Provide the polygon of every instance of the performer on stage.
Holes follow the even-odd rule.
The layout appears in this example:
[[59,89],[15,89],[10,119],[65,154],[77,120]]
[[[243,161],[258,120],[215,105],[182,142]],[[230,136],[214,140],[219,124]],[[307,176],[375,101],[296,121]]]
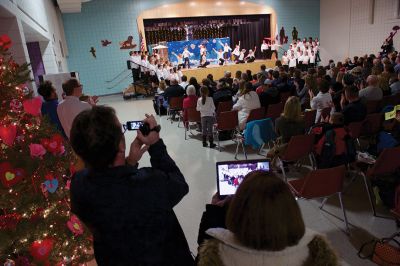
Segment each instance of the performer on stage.
[[255,45],[254,50],[254,51],[251,49],[250,49],[248,54],[245,58],[245,61],[247,58],[247,61],[245,62],[250,63],[255,61],[255,52],[257,48]]
[[224,51],[223,53],[222,49],[219,49],[218,51],[213,48],[213,50],[217,55],[218,64],[220,65],[220,66],[224,64],[225,60],[224,59]]
[[224,47],[223,50],[224,48],[224,53],[223,55],[225,60],[225,64],[229,59],[229,52],[233,50],[232,49],[228,44],[228,43],[223,44],[219,39],[219,43]]
[[240,54],[240,41],[238,45],[237,44],[233,52],[232,53],[234,56],[234,60],[237,64]]
[[267,59],[267,55],[268,47],[269,47],[265,40],[263,40],[263,43],[261,45],[261,50],[260,48],[262,55],[263,59]]
[[289,60],[287,54],[286,50],[282,56],[281,61],[282,65],[284,68],[287,73],[289,68],[288,66]]
[[203,53],[207,51],[206,47],[202,44],[201,43],[198,47],[200,48],[200,59],[202,54],[203,56]]
[[289,59],[289,69],[293,69],[296,68],[297,63],[297,59],[295,55],[294,51],[292,51],[291,54],[288,59]]
[[184,62],[184,66],[189,69],[190,67],[190,62],[189,57],[194,55],[192,54],[194,53],[190,53],[187,47],[185,47],[183,52],[182,53],[183,58]]
[[140,55],[138,55],[137,51],[131,51],[129,52],[130,58],[131,59],[129,59],[131,63],[130,62],[132,73],[134,83],[135,82],[137,82],[139,80],[140,76],[140,62],[141,60]]
[[303,57],[302,64],[303,68],[302,71],[307,71],[309,66],[310,56],[309,58],[308,53],[309,52],[305,51]]
[[199,64],[198,68],[206,68],[207,66],[208,64],[209,66],[209,62],[207,61],[206,52],[203,52],[202,56],[201,54],[200,66]]
[[313,50],[311,50],[311,53],[309,62],[309,66],[310,68],[314,68],[315,66],[315,58],[316,60],[315,54]]
[[184,66],[183,62],[183,58],[182,54],[178,54],[178,55],[174,52],[170,53],[172,54],[176,57],[178,62],[177,65],[178,67],[182,67]]
[[271,46],[271,57],[272,59],[272,55],[275,54],[275,59],[278,59],[278,50],[280,46],[281,45],[277,44],[273,39]]
[[236,64],[243,63],[245,63],[244,58],[245,60],[245,56],[246,50],[244,49],[242,49],[238,58],[238,62],[237,60]]

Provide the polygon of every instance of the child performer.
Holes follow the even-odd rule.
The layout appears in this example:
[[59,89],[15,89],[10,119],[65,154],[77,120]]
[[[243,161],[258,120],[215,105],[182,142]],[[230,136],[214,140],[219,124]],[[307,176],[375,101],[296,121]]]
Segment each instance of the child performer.
[[269,47],[265,40],[263,40],[263,43],[261,45],[261,50],[260,48],[262,55],[263,59],[267,59],[267,57],[268,47]]
[[219,49],[218,51],[213,48],[213,50],[217,55],[218,64],[221,65],[223,65],[225,61],[224,58],[224,51],[223,53],[222,49]]
[[245,63],[244,58],[245,60],[245,56],[246,50],[244,49],[242,49],[238,58],[238,62],[237,60],[236,64],[243,63]]
[[228,44],[228,43],[223,44],[219,39],[219,43],[223,46],[224,52],[223,56],[224,55],[225,62],[229,60],[229,52],[233,50],[232,49]]
[[213,143],[213,126],[214,122],[215,106],[212,98],[208,96],[209,94],[208,88],[205,86],[200,87],[201,98],[198,99],[197,104],[197,108],[196,106],[197,111],[200,111],[201,117],[202,130],[203,140],[203,147],[207,147],[207,137],[208,137],[210,144],[210,148],[213,148],[217,146]]
[[177,59],[177,65],[178,67],[182,67],[184,66],[183,62],[183,58],[182,54],[178,54],[178,55],[174,52],[170,53],[173,54]]
[[238,45],[237,44],[233,52],[232,53],[234,56],[234,60],[237,64],[240,54],[240,41]]
[[182,53],[183,58],[184,62],[184,66],[188,68],[190,68],[190,62],[189,57],[194,55],[192,54],[194,53],[190,53],[187,47],[185,47],[183,52]]
[[246,60],[247,58],[247,61],[245,62],[250,63],[255,61],[255,52],[257,48],[255,45],[254,50],[254,51],[250,49],[248,54],[245,59]]
[[207,60],[206,53],[205,50],[201,56],[200,65],[199,64],[198,68],[206,68],[207,66],[208,64],[209,66],[209,62]]

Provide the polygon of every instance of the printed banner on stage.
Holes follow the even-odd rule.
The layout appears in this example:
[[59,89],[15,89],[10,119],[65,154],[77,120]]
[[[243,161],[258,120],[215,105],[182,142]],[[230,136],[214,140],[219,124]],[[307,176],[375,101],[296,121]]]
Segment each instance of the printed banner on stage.
[[190,58],[190,63],[195,66],[199,65],[200,57],[200,50],[199,45],[205,45],[207,52],[207,60],[212,64],[217,64],[217,55],[213,49],[217,50],[222,49],[223,51],[223,46],[226,42],[230,46],[230,37],[224,38],[215,38],[195,40],[181,41],[169,42],[167,43],[169,60],[175,65],[178,63],[177,56],[183,52],[184,47],[188,47],[189,52],[194,53]]

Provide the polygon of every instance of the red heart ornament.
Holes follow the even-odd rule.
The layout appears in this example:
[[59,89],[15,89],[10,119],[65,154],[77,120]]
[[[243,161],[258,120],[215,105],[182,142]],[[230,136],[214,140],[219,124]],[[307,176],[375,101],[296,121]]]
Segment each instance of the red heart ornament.
[[24,170],[19,168],[12,168],[12,165],[8,162],[2,162],[4,163],[0,163],[0,181],[3,185],[4,187],[9,188],[13,186],[18,183],[24,178],[25,174]]
[[25,112],[30,114],[34,116],[38,116],[41,114],[41,110],[42,102],[41,98],[39,96],[37,97],[23,101],[23,105],[24,109]]
[[10,48],[12,43],[10,37],[6,34],[4,34],[0,36],[0,45],[4,47],[3,48],[7,50],[8,49]]
[[53,247],[53,241],[50,239],[43,239],[45,240],[40,240],[34,241],[31,245],[30,249],[30,253],[35,260],[39,261],[43,261],[47,259],[49,257]]
[[4,143],[8,146],[12,146],[16,137],[17,129],[16,125],[10,124],[12,125],[4,126],[0,126],[0,137]]

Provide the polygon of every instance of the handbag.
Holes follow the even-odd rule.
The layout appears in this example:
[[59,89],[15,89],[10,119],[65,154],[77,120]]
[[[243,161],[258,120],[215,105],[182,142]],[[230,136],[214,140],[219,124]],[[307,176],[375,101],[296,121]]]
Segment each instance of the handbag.
[[[385,266],[391,266],[400,265],[400,243],[398,239],[395,239],[400,237],[400,231],[388,238],[376,239],[370,241],[363,244],[358,252],[358,256],[363,259],[369,259],[378,265]],[[373,246],[371,254],[364,256],[362,254],[364,249],[369,246]]]

